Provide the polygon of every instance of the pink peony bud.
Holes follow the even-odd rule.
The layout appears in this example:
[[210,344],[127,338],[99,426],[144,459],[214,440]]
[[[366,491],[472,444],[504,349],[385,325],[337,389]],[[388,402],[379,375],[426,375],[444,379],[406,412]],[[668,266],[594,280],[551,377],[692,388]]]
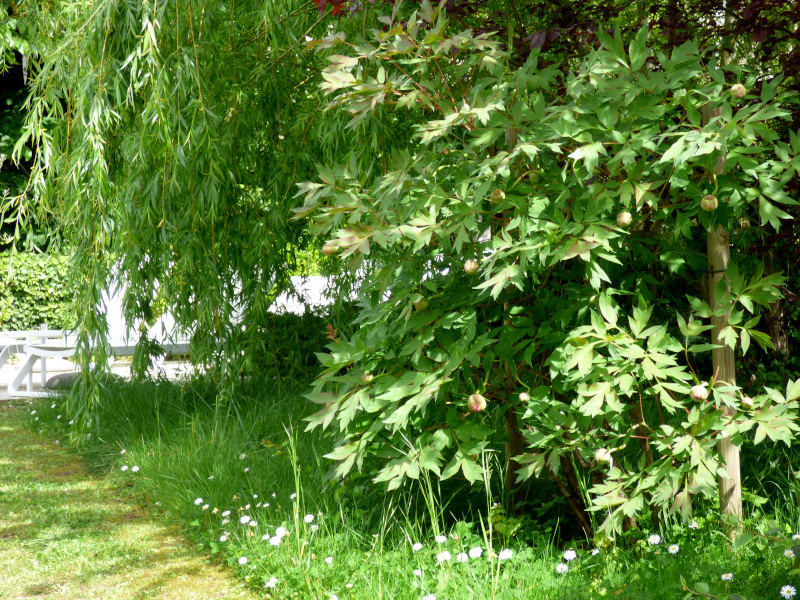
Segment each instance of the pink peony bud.
[[696,385],[691,388],[690,394],[693,399],[700,401],[704,400],[708,398],[709,392],[707,388],[707,382],[703,382],[703,383]]
[[701,200],[701,208],[706,211],[711,211],[715,210],[718,206],[718,201],[715,195],[710,194],[704,196]]
[[521,392],[519,395],[519,400],[522,402],[529,402],[531,399],[530,395],[526,392]]
[[490,197],[492,202],[499,202],[505,199],[505,194],[503,190],[499,189],[494,189],[492,192],[491,197]]
[[631,224],[632,220],[632,214],[628,211],[622,211],[617,215],[616,222],[619,227],[626,227]]
[[476,273],[479,267],[479,264],[477,260],[473,259],[469,259],[464,262],[463,267],[465,272],[470,275]]
[[472,393],[468,398],[468,406],[471,411],[476,412],[480,412],[486,408],[486,399],[482,395],[477,393]]
[[741,84],[737,83],[732,86],[730,90],[731,96],[735,98],[741,98],[746,95],[748,90]]
[[609,450],[604,448],[598,448],[595,453],[595,461],[598,463],[606,464],[611,462],[612,458],[611,454]]
[[368,384],[372,382],[373,378],[373,375],[369,372],[365,372],[361,375],[361,379],[364,384]]
[[750,409],[752,408],[754,403],[753,402],[752,398],[748,397],[749,396],[744,396],[741,400],[741,406],[746,409]]

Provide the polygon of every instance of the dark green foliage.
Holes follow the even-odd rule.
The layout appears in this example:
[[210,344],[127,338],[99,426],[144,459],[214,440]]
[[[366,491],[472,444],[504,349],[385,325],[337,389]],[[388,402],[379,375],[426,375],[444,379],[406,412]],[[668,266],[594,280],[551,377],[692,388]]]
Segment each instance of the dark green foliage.
[[0,255],[0,326],[0,330],[15,330],[32,329],[45,322],[51,328],[72,329],[75,325],[75,313],[71,309],[71,303],[76,289],[70,276],[69,261],[66,256],[16,253]]

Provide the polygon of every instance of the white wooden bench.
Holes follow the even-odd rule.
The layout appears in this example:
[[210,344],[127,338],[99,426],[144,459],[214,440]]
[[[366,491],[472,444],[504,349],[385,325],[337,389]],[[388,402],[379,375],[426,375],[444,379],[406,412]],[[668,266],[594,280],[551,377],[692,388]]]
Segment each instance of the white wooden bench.
[[[47,381],[47,371],[46,364],[47,358],[69,358],[76,352],[75,337],[70,332],[62,330],[48,330],[44,327],[39,330],[0,332],[0,366],[1,368],[12,354],[24,354],[25,358],[7,388],[8,394],[13,397],[41,397],[49,395],[47,391],[34,391],[33,386],[33,370],[37,361],[41,361],[41,380],[43,388]],[[166,355],[189,354],[188,340],[175,343],[160,343]],[[132,356],[135,350],[135,344],[111,343],[111,351],[113,356]],[[26,382],[26,390],[20,388]],[[52,343],[57,339],[60,343]]]

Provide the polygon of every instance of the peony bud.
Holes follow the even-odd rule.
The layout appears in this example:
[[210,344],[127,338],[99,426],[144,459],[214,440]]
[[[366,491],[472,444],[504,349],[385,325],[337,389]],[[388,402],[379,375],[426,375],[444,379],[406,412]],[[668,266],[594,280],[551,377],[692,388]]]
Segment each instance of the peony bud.
[[424,298],[422,298],[414,303],[413,305],[416,310],[419,311],[425,310],[428,306],[428,300]]
[[741,404],[742,408],[748,409],[752,408],[754,403],[753,402],[752,398],[748,397],[749,396],[744,396],[741,400]]
[[701,401],[707,399],[709,394],[707,387],[707,382],[703,382],[703,383],[696,385],[691,388],[690,393],[691,397],[695,400]]
[[732,86],[730,90],[731,96],[735,98],[741,98],[746,95],[748,90],[741,84],[737,83]]
[[612,458],[611,454],[608,449],[602,448],[598,448],[595,453],[595,460],[597,463],[606,464],[611,462]]
[[364,372],[361,376],[361,381],[365,384],[367,384],[371,383],[373,379],[373,375],[369,372]]
[[711,211],[715,210],[718,206],[718,201],[715,195],[709,194],[703,197],[701,201],[701,208],[706,211]]
[[479,264],[477,260],[473,259],[469,259],[465,262],[463,267],[465,272],[470,275],[474,274],[479,269]]
[[480,412],[486,408],[486,399],[482,395],[477,393],[473,393],[468,397],[468,401],[467,403],[470,410],[474,412]]
[[330,256],[336,254],[338,249],[336,245],[330,242],[326,242],[322,248],[322,253],[326,256]]
[[617,216],[616,222],[619,227],[626,227],[631,224],[632,220],[632,214],[628,211],[621,211]]
[[530,395],[526,392],[521,392],[519,395],[519,400],[522,402],[529,402],[531,399]]
[[491,201],[494,202],[499,202],[505,199],[505,194],[503,190],[499,189],[494,189],[492,192],[491,197]]

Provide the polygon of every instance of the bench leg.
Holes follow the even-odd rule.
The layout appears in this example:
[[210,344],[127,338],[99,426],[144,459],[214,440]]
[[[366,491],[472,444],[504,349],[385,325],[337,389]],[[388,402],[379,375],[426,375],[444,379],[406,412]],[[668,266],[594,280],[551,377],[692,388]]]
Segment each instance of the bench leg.
[[28,377],[28,387],[32,382],[31,377],[34,364],[39,357],[35,355],[28,355],[22,366],[14,378],[9,384],[7,390],[10,395],[16,397],[37,397],[47,395],[40,392],[33,392],[30,386],[26,392],[19,389],[23,381]]

